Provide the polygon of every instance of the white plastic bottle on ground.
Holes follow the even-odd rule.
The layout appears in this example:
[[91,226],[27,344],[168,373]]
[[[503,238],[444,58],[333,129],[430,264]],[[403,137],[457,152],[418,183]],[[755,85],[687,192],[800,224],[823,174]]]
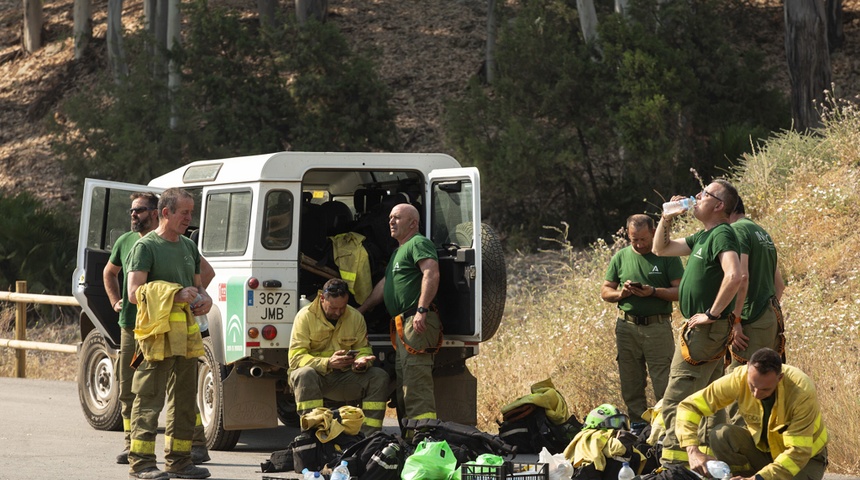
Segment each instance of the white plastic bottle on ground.
[[334,469],[330,477],[330,480],[350,480],[350,474],[347,461],[341,461],[341,464]]
[[622,467],[619,472],[618,476],[618,480],[631,480],[635,477],[635,473],[631,467],[630,467],[628,462],[624,462]]
[[302,470],[303,479],[306,480],[314,480],[314,472],[309,471],[307,467]]
[[672,214],[680,212],[691,209],[696,203],[696,198],[693,196],[676,201],[665,202],[663,205],[663,214]]

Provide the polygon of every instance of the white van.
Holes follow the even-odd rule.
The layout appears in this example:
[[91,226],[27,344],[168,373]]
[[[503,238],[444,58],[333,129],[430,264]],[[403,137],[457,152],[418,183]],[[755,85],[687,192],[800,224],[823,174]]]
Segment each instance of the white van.
[[[84,192],[76,270],[73,277],[73,291],[81,306],[81,351],[78,377],[80,400],[89,424],[98,429],[121,429],[120,408],[113,364],[119,342],[117,319],[104,290],[102,273],[115,240],[129,229],[129,193],[140,191],[159,192],[171,187],[182,187],[195,196],[195,219],[188,233],[217,273],[207,290],[214,302],[209,318],[211,336],[205,339],[206,356],[200,359],[198,401],[210,449],[233,449],[242,429],[267,428],[297,422],[294,400],[287,385],[288,349],[293,318],[304,301],[312,300],[328,277],[375,283],[384,273],[384,266],[397,243],[388,235],[388,214],[394,205],[408,201],[421,212],[421,230],[438,248],[441,280],[436,300],[444,331],[444,343],[434,362],[438,418],[474,425],[476,418],[476,379],[469,372],[464,360],[478,354],[478,344],[491,338],[499,326],[506,297],[505,263],[497,236],[481,222],[479,172],[474,168],[463,168],[450,156],[439,154],[337,153],[281,153],[195,162],[156,178],[146,186],[86,179]],[[382,305],[366,316],[370,340],[382,366],[393,375],[393,352],[389,337],[389,319]],[[340,269],[332,249],[333,240],[345,235],[360,240],[369,257],[370,271],[350,272]]]

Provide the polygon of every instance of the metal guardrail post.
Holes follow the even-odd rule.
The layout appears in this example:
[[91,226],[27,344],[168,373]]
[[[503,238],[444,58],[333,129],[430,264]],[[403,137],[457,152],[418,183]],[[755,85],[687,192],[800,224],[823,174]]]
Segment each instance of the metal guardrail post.
[[[16,340],[22,341],[26,340],[26,303],[17,303],[16,308]],[[16,374],[17,378],[26,378],[26,349],[16,349]],[[16,293],[27,293],[27,281],[16,281]]]

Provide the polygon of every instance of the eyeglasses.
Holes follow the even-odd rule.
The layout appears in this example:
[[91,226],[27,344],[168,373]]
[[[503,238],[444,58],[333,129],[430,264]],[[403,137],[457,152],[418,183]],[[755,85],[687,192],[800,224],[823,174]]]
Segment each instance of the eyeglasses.
[[704,189],[702,191],[703,196],[704,195],[706,195],[716,199],[721,202],[726,203],[721,198],[711,193]]
[[136,208],[130,208],[128,212],[130,215],[135,214],[140,214],[147,211],[152,209],[148,207],[138,207]]
[[345,284],[341,284],[337,284],[331,285],[327,287],[323,290],[324,293],[332,296],[337,297],[347,294],[347,287]]

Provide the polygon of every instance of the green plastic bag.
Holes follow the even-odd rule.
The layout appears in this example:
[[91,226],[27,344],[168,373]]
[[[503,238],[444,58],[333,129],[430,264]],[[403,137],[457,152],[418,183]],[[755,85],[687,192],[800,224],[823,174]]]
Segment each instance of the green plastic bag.
[[425,439],[420,442],[416,448],[415,452],[406,459],[401,476],[401,480],[461,480],[460,470],[456,468],[457,461],[447,441],[429,441]]

